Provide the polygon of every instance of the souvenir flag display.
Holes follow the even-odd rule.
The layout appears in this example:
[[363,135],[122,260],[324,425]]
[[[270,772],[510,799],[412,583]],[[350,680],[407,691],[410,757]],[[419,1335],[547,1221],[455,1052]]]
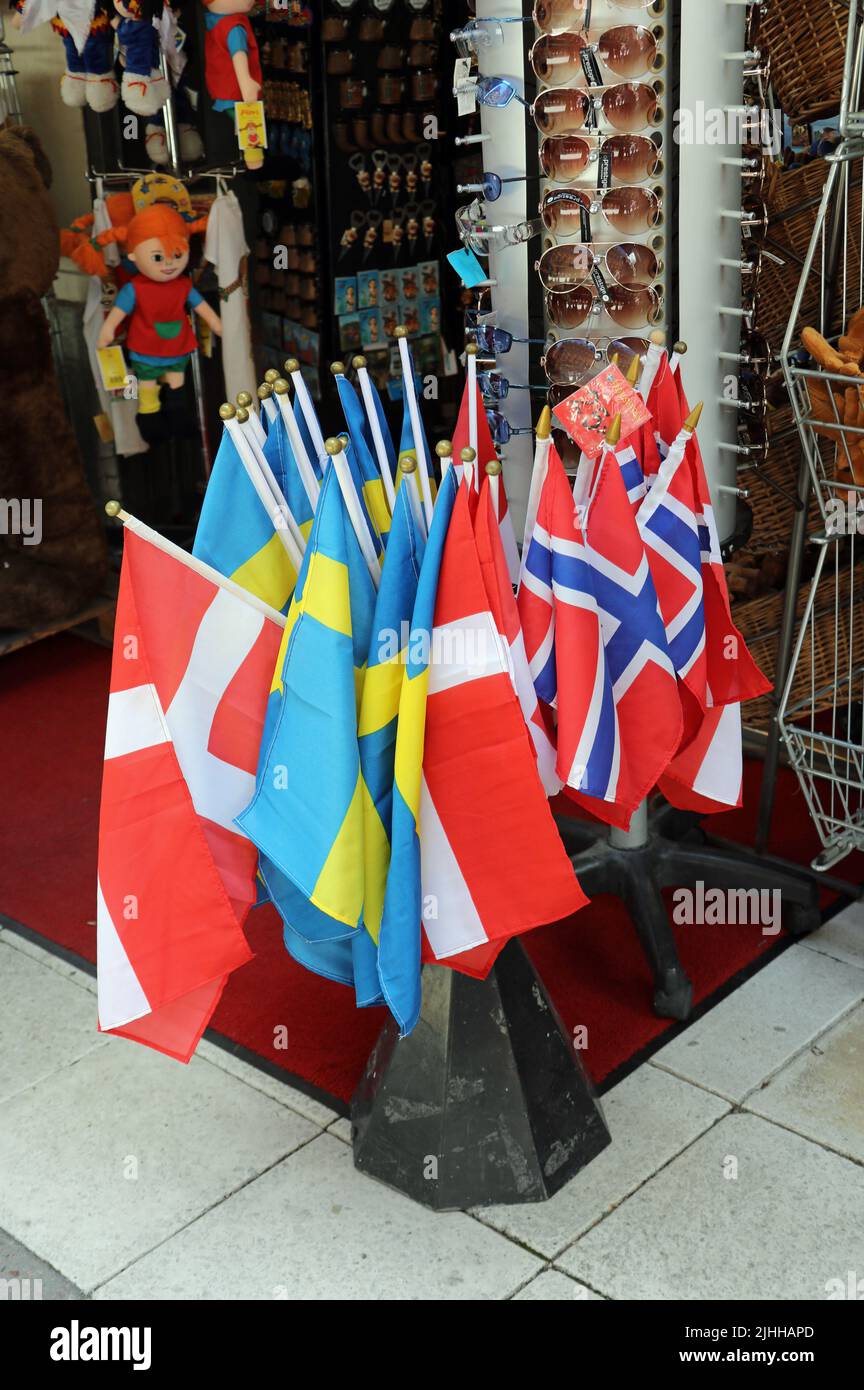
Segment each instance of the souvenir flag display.
[[187,1062],[220,997],[229,973],[252,957],[241,928],[255,897],[256,849],[233,822],[252,794],[270,676],[282,634],[282,617],[212,571],[190,567],[188,556],[132,520],[127,525],[116,618],[100,818],[97,925],[99,1023],[101,1029],[136,1040]]
[[229,432],[225,429],[208,483],[193,546],[195,556],[280,612],[286,612],[297,581],[297,573],[248,475]]
[[[733,622],[705,472],[678,372],[653,343],[644,394],[650,415],[619,440],[620,417],[599,454],[583,455],[573,489],[549,435],[549,411],[541,420],[521,559],[481,395],[477,392],[478,459],[468,486],[458,455],[468,442],[468,387],[463,394],[451,457],[431,509],[423,508],[416,477],[399,469],[392,518],[364,402],[341,372],[336,380],[349,437],[343,452],[331,441],[316,506],[308,498],[281,414],[271,412],[262,451],[273,477],[247,473],[242,437],[226,428],[208,485],[191,558],[127,517],[107,728],[99,852],[99,1026],[188,1061],[231,971],[251,957],[242,924],[262,885],[282,917],[285,948],[303,967],[354,989],[358,1006],[387,1004],[403,1037],[418,1023],[424,961],[483,979],[512,936],[569,916],[586,902],[547,802],[560,789],[599,819],[624,828],[654,785],[675,805],[703,813],[741,804],[742,702],[769,690]],[[276,530],[280,514],[261,499],[280,488],[306,548],[292,531],[298,575]],[[399,458],[416,457],[414,425],[405,397]],[[369,380],[390,468],[398,463],[381,401]],[[320,474],[306,419],[295,394],[294,417]],[[430,479],[434,460],[419,419]]]

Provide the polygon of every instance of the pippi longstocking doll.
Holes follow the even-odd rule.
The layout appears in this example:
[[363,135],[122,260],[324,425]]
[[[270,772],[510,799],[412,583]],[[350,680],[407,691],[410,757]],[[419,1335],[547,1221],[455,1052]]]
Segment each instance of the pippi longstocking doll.
[[[257,43],[247,16],[255,7],[256,0],[201,0],[206,10],[205,73],[206,85],[215,110],[226,112],[233,118],[235,102],[253,102],[259,100],[262,84],[262,73]],[[263,163],[264,151],[261,147],[244,149],[243,154],[248,169],[259,169]]]
[[193,286],[190,276],[184,274],[189,258],[189,235],[204,228],[206,221],[187,223],[173,208],[155,203],[136,215],[126,228],[112,228],[96,237],[102,246],[114,240],[124,244],[126,254],[137,270],[133,278],[121,288],[98,337],[97,348],[110,346],[121,322],[129,315],[125,351],[138,382],[139,414],[154,414],[161,409],[159,385],[163,380],[172,391],[182,387],[188,361],[198,342],[189,315],[190,309],[200,316],[218,336],[222,333],[221,320]]

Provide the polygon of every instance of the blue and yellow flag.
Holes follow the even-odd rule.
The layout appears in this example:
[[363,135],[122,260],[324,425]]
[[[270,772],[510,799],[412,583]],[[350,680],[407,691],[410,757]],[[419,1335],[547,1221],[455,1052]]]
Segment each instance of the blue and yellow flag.
[[311,968],[347,983],[353,981],[350,940],[361,920],[364,893],[363,798],[358,739],[358,718],[377,595],[345,508],[333,466],[326,471],[307,549],[276,664],[253,799],[236,821],[259,849],[260,870],[272,898],[286,923],[285,947]]
[[[415,446],[412,422],[406,394],[403,390],[403,414],[398,458],[400,462],[403,457],[407,455],[417,460],[417,451]],[[418,399],[418,415],[423,446],[426,458],[432,498],[436,497],[436,484],[434,468],[434,455],[430,449],[428,440],[423,422]],[[396,486],[401,485],[403,476],[400,471]]]
[[390,529],[391,519],[388,503],[380,473],[368,442],[368,423],[364,407],[352,383],[341,373],[336,378],[338,392],[357,467],[362,479],[362,491],[365,504],[379,534],[384,542]]
[[293,405],[294,417],[309,460],[319,480],[323,477],[322,462],[317,453],[308,428],[298,395],[295,390]]
[[304,538],[308,542],[313,522],[313,509],[303,483],[281,414],[271,424],[263,449],[263,453],[272,470],[290,510]]
[[207,487],[193,547],[193,554],[281,612],[286,612],[297,581],[297,574],[266,510],[248,476],[229,433],[225,429]]
[[[369,383],[372,400],[380,428],[390,468],[391,474],[395,479],[397,464],[397,453],[395,449],[391,431],[380,395],[370,372],[369,377]],[[371,452],[374,450],[374,443],[370,428],[367,421],[366,439]]]
[[419,1017],[421,1002],[421,940],[422,898],[419,823],[430,649],[442,556],[457,492],[455,469],[449,468],[442,482],[420,572],[399,699],[391,821],[391,854],[378,942],[378,971],[384,997],[404,1037],[413,1029]]
[[363,925],[353,941],[355,986],[359,1006],[384,1002],[378,977],[377,948],[389,865],[394,765],[400,695],[407,656],[408,639],[425,545],[417,527],[407,494],[400,491],[396,501],[380,589],[377,598],[358,727],[361,771],[363,778],[364,871],[365,875]]

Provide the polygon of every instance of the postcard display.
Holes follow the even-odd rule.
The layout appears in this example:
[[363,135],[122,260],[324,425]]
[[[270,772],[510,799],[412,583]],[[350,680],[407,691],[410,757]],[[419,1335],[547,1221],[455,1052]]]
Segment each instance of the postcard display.
[[[616,72],[604,64],[602,40],[585,65],[568,59],[553,42],[544,61],[541,32],[532,21],[504,23],[501,46],[479,49],[476,69],[481,77],[507,77],[534,110],[515,100],[502,107],[479,104],[476,173],[492,171],[505,180],[500,198],[485,207],[485,217],[497,226],[537,218],[537,232],[526,245],[489,246],[491,321],[520,339],[495,365],[513,383],[551,386],[551,404],[585,381],[546,364],[549,339],[584,338],[596,344],[596,364],[587,375],[605,366],[615,340],[649,337],[653,330],[664,330],[670,350],[679,339],[688,345],[682,372],[690,401],[704,400],[700,439],[723,542],[737,532],[737,470],[747,459],[739,439],[735,384],[742,323],[742,154],[740,146],[746,5],[742,0],[648,0],[591,0],[589,39],[593,43],[620,26],[640,26],[654,37],[642,71],[629,53]],[[545,290],[536,266],[542,254],[557,245],[577,248],[590,241],[595,267],[586,270],[578,301],[594,300],[582,323],[578,306],[562,325],[559,304]],[[605,311],[601,297],[604,284],[618,291],[614,264],[601,259],[622,242],[645,246],[639,257],[651,270],[645,315],[624,324]],[[589,73],[597,106],[595,130],[565,121],[590,152],[580,173],[579,145],[548,144],[542,105],[562,108],[554,93],[585,89]],[[509,497],[517,515],[524,514],[532,457],[532,435],[513,434],[504,454]],[[494,403],[516,431],[530,426],[542,397],[536,392],[516,391]],[[644,89],[635,99],[646,105],[647,121],[614,112],[610,122],[601,103],[607,92],[625,83]],[[523,20],[538,9],[523,0],[476,0],[477,19]],[[625,189],[640,190],[631,203],[649,211],[639,218],[619,193]],[[657,147],[656,166],[635,167],[648,151],[647,140]],[[719,143],[717,111],[728,117],[727,143]],[[569,472],[579,459],[559,432]],[[678,111],[695,113],[679,139]],[[584,9],[571,20],[574,35],[584,29]],[[608,191],[614,223],[601,209]],[[618,362],[627,371],[626,353]]]

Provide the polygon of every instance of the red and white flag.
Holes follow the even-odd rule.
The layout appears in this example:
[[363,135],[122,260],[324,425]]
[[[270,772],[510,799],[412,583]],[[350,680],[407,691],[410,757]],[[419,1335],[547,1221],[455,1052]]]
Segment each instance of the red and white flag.
[[434,902],[435,911],[424,915],[423,960],[449,960],[468,950],[493,946],[531,928],[566,917],[587,903],[557,832],[510,675],[505,648],[489,606],[475,541],[467,492],[460,487],[446,539],[437,590],[426,703],[422,782],[419,819],[423,902]]
[[233,822],[252,797],[268,692],[285,623],[281,615],[205,567],[193,568],[183,553],[135,521],[127,522],[116,618],[100,818],[97,925],[99,1029],[133,1039],[187,1062],[219,1000],[229,973],[252,957],[241,927],[255,898],[256,849]]
[[507,646],[510,674],[532,743],[541,780],[548,796],[560,791],[562,783],[556,772],[556,750],[550,721],[539,703],[529,667],[521,624],[495,514],[494,503],[490,481],[486,476],[482,487],[474,523],[476,545],[490,610],[500,634]]
[[659,790],[671,804],[681,809],[707,813],[718,812],[741,806],[743,790],[743,758],[741,704],[728,704],[705,711],[694,711],[695,734],[685,734],[681,748],[658,781]]

